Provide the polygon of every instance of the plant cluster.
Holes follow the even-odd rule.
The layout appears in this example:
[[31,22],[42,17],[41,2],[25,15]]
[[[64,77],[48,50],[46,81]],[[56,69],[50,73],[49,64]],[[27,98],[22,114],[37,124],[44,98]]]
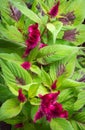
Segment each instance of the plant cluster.
[[6,123],[11,125],[11,130],[40,130],[38,129],[45,130],[85,130],[85,50],[84,46],[85,38],[85,26],[83,23],[85,16],[85,0],[0,0],[0,120]]

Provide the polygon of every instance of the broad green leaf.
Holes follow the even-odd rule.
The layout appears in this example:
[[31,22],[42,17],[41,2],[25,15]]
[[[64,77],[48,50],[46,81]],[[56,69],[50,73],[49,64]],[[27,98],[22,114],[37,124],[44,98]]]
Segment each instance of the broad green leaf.
[[12,61],[8,62],[7,61],[5,62],[1,61],[1,65],[4,79],[5,79],[5,81],[9,88],[12,92],[13,93],[16,95],[17,94],[18,86],[19,85],[20,86],[21,84],[21,86],[25,85],[30,84],[32,80],[30,74],[18,64],[14,62],[10,62]]
[[[47,46],[41,49],[40,50],[37,57],[37,61],[40,63],[45,65],[46,64],[52,63],[59,60],[63,59],[67,57],[69,57],[69,58],[78,53],[79,48],[78,47],[74,47],[65,45],[51,45]],[[72,55],[69,55],[70,54]]]
[[64,102],[68,100],[74,96],[74,91],[73,93],[74,90],[70,88],[69,88],[67,89],[66,89],[62,91],[61,92],[59,96],[58,95],[58,100],[60,103]]
[[19,103],[18,99],[8,99],[7,101],[3,103],[0,109],[0,121],[2,121],[6,119],[8,119],[14,117],[18,115],[22,109],[22,105],[24,105]]
[[15,26],[11,25],[12,26],[7,25],[7,27],[4,27],[4,26],[0,24],[0,34],[2,34],[2,36],[6,38],[8,40],[14,42],[19,45],[23,47],[25,47],[25,45],[21,43],[24,43],[24,39],[23,36]]
[[0,53],[0,58],[8,61],[20,62],[21,64],[23,61],[23,60],[18,54],[14,53],[9,54],[7,53]]
[[74,103],[74,109],[75,111],[81,109],[85,104],[85,90],[84,90],[79,93],[77,101]]
[[75,130],[79,130],[79,128],[76,121],[74,120],[72,120],[70,121],[74,129]]
[[39,84],[33,84],[29,89],[28,93],[28,97],[31,98],[35,97],[39,87]]
[[81,112],[78,112],[78,113],[74,115],[74,120],[79,121],[77,122],[85,123],[85,111]]
[[32,65],[30,69],[32,72],[38,75],[41,75],[41,71],[38,66],[34,65]]
[[12,0],[9,1],[16,7],[26,16],[30,19],[34,21],[34,22],[41,23],[42,22],[40,18],[31,10],[28,8],[27,7],[23,1],[17,0],[14,1]]
[[61,83],[60,85],[61,89],[69,88],[74,87],[80,87],[85,86],[85,83],[81,82],[78,82],[74,80],[70,79],[64,79]]
[[40,99],[38,98],[34,98],[30,99],[31,106],[32,105],[40,105]]
[[43,69],[41,69],[41,82],[46,86],[50,88],[51,84],[52,86],[52,82],[51,78],[47,72]]
[[70,58],[65,64],[65,77],[69,77],[68,78],[72,76],[73,76],[74,71],[76,63],[76,56],[74,55],[71,57]]
[[57,119],[52,119],[51,123],[50,121],[50,126],[52,130],[74,130],[72,126],[69,121],[65,120],[67,119],[59,118],[55,118]]

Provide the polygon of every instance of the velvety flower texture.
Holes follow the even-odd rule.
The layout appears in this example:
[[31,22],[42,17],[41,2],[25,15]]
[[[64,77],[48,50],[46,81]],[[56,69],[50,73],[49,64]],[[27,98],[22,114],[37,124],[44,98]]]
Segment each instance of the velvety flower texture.
[[15,125],[15,128],[22,128],[23,127],[23,123],[19,123]]
[[24,54],[23,57],[25,57],[29,54],[31,50],[37,46],[39,41],[40,41],[40,31],[38,29],[38,24],[36,23],[37,24],[30,25],[28,29],[29,34],[28,35],[28,39],[26,41],[26,46],[27,46]]
[[24,69],[29,70],[31,66],[31,63],[29,62],[25,62],[20,65],[24,68]]
[[19,89],[18,92],[18,100],[21,102],[25,102],[26,101],[26,97],[25,96],[22,92],[22,89]]
[[51,121],[52,118],[60,118],[58,117],[63,118],[67,118],[68,116],[68,112],[67,111],[63,109],[62,104],[61,104],[57,102],[56,101],[57,98],[60,92],[59,91],[55,93],[50,93],[43,96],[41,95],[38,96],[41,98],[41,104],[39,108],[37,113],[36,114],[34,118],[34,122],[37,122],[35,121],[43,117],[44,115],[48,121]]
[[60,1],[58,1],[57,4],[54,5],[50,10],[48,14],[52,17],[55,17],[58,13],[59,9]]

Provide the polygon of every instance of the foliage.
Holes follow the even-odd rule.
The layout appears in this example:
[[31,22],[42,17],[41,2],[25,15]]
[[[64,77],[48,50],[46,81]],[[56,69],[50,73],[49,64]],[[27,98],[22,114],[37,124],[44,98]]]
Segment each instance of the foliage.
[[[0,121],[3,121],[12,126],[11,130],[21,129],[24,130],[37,130],[41,129],[50,130],[85,130],[85,53],[84,43],[85,41],[85,26],[83,22],[85,18],[85,8],[84,6],[85,0],[24,0],[0,0]],[[68,117],[64,115],[59,114],[59,116],[55,118],[52,114],[50,120],[46,118],[56,111],[51,110],[55,108],[56,104],[62,106],[62,110],[58,109],[59,112],[63,111],[63,114],[68,111]],[[58,96],[56,100],[50,102],[50,94],[54,94],[58,92]],[[46,112],[43,110],[46,108],[42,107],[45,106],[47,105]],[[45,96],[49,98],[43,101]],[[43,112],[40,114],[40,110]],[[35,119],[36,116],[36,123]]]

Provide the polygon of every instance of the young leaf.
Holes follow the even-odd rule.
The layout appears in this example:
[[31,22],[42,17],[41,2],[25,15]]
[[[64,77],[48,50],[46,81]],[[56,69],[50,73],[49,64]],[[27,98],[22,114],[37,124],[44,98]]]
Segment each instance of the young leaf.
[[53,42],[55,45],[56,38],[61,29],[63,25],[61,22],[56,22],[56,25],[55,25],[51,23],[47,23],[47,29],[52,33],[53,37]]

